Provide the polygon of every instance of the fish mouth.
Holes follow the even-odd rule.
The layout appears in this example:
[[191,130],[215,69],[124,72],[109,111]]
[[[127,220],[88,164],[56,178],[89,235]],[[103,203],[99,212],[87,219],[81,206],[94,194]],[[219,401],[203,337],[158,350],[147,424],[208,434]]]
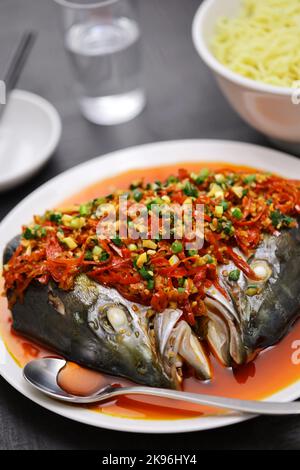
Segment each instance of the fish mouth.
[[[252,295],[259,297],[268,283],[273,274],[273,270],[268,260],[255,256],[250,265],[257,277],[255,284],[255,292],[253,287],[251,287],[252,291],[247,294],[251,281],[245,274],[241,273],[238,282],[232,282],[220,272],[221,284],[228,296],[213,288],[207,289],[206,293],[206,297],[204,301],[207,309],[206,318],[205,338],[213,354],[224,366],[228,367],[236,365],[241,365],[252,360],[259,351],[257,347],[251,347],[246,338],[249,333],[251,323],[255,314],[255,310],[250,308],[251,299]],[[232,264],[231,268],[236,269],[236,266]],[[255,304],[258,308],[259,299]]]
[[212,352],[224,366],[229,367],[234,364],[239,365],[243,364],[246,360],[247,356],[247,352],[243,342],[243,336],[240,322],[237,320],[237,316],[232,314],[232,310],[225,306],[225,302],[221,304],[219,299],[215,299],[212,297],[206,297],[205,302],[207,309],[206,340]]
[[203,380],[209,380],[212,375],[211,366],[205,349],[186,321],[181,319],[182,313],[180,310],[167,309],[163,312],[155,315],[154,322],[154,328],[156,344],[162,363],[167,374],[176,388],[180,388],[183,378],[182,369],[184,365],[188,365],[193,369],[197,376]]

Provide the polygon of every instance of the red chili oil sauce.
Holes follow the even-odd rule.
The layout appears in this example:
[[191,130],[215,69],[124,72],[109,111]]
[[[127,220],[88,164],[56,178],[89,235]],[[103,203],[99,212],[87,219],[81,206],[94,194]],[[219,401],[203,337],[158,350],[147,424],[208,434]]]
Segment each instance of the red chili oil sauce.
[[[202,382],[191,376],[184,379],[183,388],[186,391],[219,395],[249,399],[261,399],[273,394],[294,383],[300,379],[300,322],[297,322],[289,334],[277,345],[261,353],[254,361],[234,370],[225,368],[212,356],[213,376],[209,382]],[[140,419],[179,419],[197,417],[202,415],[222,412],[195,405],[154,397],[147,397],[130,395],[118,398],[103,404],[90,406],[92,410],[115,416]],[[163,180],[171,174],[176,174],[179,167],[183,167],[190,171],[198,171],[205,166],[214,170],[226,167],[251,173],[255,171],[253,168],[230,165],[222,163],[189,163],[183,162],[182,164],[130,171],[102,181],[91,186],[63,202],[62,205],[80,203],[110,193],[116,189],[126,189],[132,181],[142,178],[146,181]],[[39,357],[54,356],[52,352],[30,341],[13,331],[11,327],[11,315],[8,309],[6,297],[1,296],[0,301],[0,332],[8,350],[21,368],[31,360]],[[83,368],[73,363],[68,363],[61,373],[58,380],[60,385],[67,391],[81,395],[92,393],[106,384],[125,385],[133,385],[130,381],[116,377],[110,376]],[[0,291],[3,291],[3,279],[0,279]]]

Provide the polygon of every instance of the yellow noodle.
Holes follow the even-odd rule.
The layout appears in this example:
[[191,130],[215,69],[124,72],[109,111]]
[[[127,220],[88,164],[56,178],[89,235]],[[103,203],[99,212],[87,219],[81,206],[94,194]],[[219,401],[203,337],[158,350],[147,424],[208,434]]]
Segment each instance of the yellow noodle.
[[217,22],[216,30],[212,45],[212,49],[216,58],[234,72],[251,79],[273,85],[285,87],[295,87],[300,80],[300,0],[243,0],[241,12],[234,18],[221,17]]

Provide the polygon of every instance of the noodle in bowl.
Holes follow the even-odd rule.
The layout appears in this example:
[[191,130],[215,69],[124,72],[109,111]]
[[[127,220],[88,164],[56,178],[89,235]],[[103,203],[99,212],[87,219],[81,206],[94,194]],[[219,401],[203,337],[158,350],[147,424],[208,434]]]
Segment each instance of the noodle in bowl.
[[[281,86],[265,83],[257,78],[244,76],[237,66],[233,72],[229,65],[224,65],[216,56],[220,56],[222,48],[218,45],[219,54],[213,44],[216,37],[218,21],[223,17],[235,19],[240,15],[244,4],[243,0],[205,0],[198,9],[193,22],[193,39],[195,47],[201,58],[213,72],[222,91],[233,108],[247,123],[276,142],[277,145],[289,151],[299,153],[300,149],[300,109],[299,100],[300,92],[297,87]],[[236,45],[238,51],[243,45]],[[273,79],[269,80],[275,83],[279,80]],[[262,44],[263,48],[270,44]]]

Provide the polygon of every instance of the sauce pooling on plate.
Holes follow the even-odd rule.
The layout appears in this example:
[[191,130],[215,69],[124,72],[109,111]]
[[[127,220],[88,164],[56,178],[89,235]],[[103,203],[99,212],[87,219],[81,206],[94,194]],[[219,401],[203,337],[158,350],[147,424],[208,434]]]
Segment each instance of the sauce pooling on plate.
[[[300,326],[298,322],[289,334],[274,348],[270,348],[263,353],[253,362],[234,370],[225,368],[212,358],[214,374],[212,380],[206,383],[201,382],[191,375],[184,378],[183,389],[188,391],[244,398],[261,399],[297,381],[299,377],[298,367],[292,362],[291,357],[294,352],[292,346],[294,341],[300,339]],[[106,414],[135,418],[172,419],[194,417],[216,411],[185,403],[175,403],[170,400],[130,395],[126,397],[121,397],[106,403],[89,407]],[[146,181],[162,180],[177,170],[180,164],[166,167],[153,168],[148,171],[135,170],[96,184],[64,203],[80,203],[119,188],[127,188],[131,182],[138,179],[142,176],[147,175]],[[60,376],[59,383],[67,391],[82,395],[92,393],[104,384],[129,385],[129,381],[88,370],[74,364],[69,363]],[[8,349],[16,360],[22,366],[32,359],[54,354],[34,344],[11,331],[10,314],[7,307],[6,299],[1,298],[0,303],[1,308],[0,327],[1,333]],[[231,167],[223,164],[183,164],[190,171],[200,171],[202,167],[218,168]],[[245,172],[253,173],[253,169],[241,168]]]

